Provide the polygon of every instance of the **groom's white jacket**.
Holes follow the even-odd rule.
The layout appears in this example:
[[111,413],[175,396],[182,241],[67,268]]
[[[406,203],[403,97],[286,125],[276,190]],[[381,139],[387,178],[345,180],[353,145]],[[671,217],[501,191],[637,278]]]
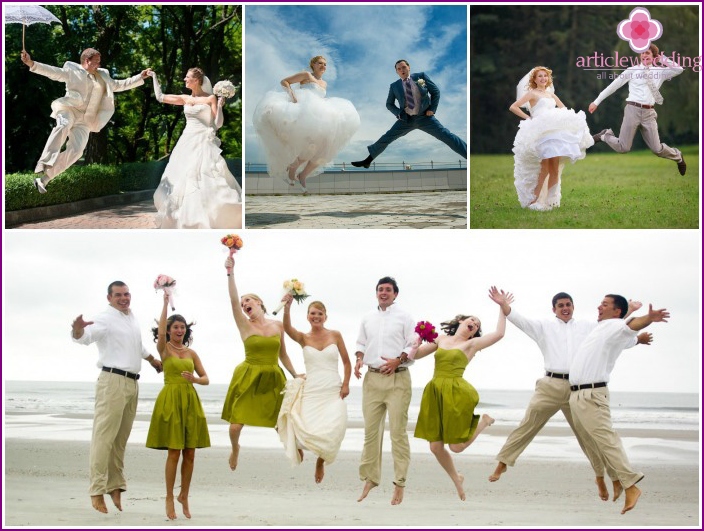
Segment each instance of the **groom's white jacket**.
[[[79,109],[84,107],[89,102],[85,101],[92,83],[88,76],[88,72],[79,64],[72,62],[67,62],[60,68],[44,64],[35,61],[29,71],[66,84],[66,95],[53,101],[51,105],[53,111],[51,117],[56,118],[59,111],[71,109],[75,112]],[[105,126],[115,111],[114,100],[114,93],[131,89],[144,84],[141,73],[124,80],[113,80],[106,69],[101,68],[97,70],[106,87],[106,91],[103,96],[99,110],[93,122],[87,124],[91,132],[98,132]]]

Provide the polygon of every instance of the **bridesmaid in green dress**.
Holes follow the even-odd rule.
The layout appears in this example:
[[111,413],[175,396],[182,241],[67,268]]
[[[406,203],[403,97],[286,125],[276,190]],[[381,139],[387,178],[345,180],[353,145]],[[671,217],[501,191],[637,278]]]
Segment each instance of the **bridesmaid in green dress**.
[[191,327],[181,315],[175,314],[167,319],[167,310],[169,295],[165,293],[163,307],[157,329],[153,329],[158,351],[161,357],[164,373],[164,385],[155,402],[146,443],[147,448],[164,449],[168,451],[165,469],[166,495],[166,514],[169,519],[176,519],[174,500],[174,488],[179,459],[183,456],[181,471],[181,489],[177,500],[181,504],[185,518],[191,518],[188,501],[189,490],[194,467],[195,449],[209,447],[210,442],[206,418],[202,405],[193,384],[208,385],[209,379],[196,352],[189,348],[191,337]]
[[[446,334],[437,338],[435,342],[422,345],[412,357],[418,359],[435,352],[435,368],[433,377],[424,389],[414,436],[429,441],[431,451],[452,480],[462,501],[466,499],[463,486],[464,476],[457,472],[451,455],[445,447],[446,443],[452,452],[459,453],[471,445],[480,433],[494,422],[493,418],[485,414],[481,418],[473,412],[480,399],[476,389],[462,377],[466,367],[478,351],[494,344],[504,337],[506,318],[500,309],[496,331],[482,335],[480,320],[473,316],[457,315],[454,320],[440,324]],[[499,305],[513,300],[513,296],[492,286],[488,296]]]
[[232,449],[229,459],[230,469],[234,471],[237,466],[240,447],[238,440],[244,425],[267,427],[275,427],[283,399],[282,391],[285,385],[286,379],[278,361],[282,364],[293,377],[302,376],[296,373],[285,349],[283,324],[279,321],[265,318],[266,309],[261,299],[253,294],[246,294],[240,297],[234,279],[234,261],[230,256],[224,264],[228,272],[228,287],[233,315],[245,347],[245,360],[235,368],[222,411],[221,418],[230,423],[229,432]]

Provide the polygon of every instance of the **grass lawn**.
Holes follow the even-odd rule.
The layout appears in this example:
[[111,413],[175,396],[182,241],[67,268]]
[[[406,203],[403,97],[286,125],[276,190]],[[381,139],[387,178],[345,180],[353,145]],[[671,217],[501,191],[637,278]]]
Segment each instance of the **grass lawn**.
[[547,212],[534,211],[520,208],[513,182],[513,155],[470,155],[470,229],[492,228],[535,228],[676,229],[699,229],[699,153],[697,145],[681,148],[687,165],[687,175],[680,176],[675,162],[659,158],[647,150],[622,154],[597,150],[589,151],[586,158],[574,164],[568,163],[563,170],[561,207]]

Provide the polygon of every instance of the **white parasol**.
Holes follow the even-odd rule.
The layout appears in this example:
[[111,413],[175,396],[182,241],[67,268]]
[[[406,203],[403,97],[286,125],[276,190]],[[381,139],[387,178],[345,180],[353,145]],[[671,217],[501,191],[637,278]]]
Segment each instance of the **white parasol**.
[[36,23],[41,23],[50,24],[54,22],[61,23],[61,21],[57,18],[48,10],[38,5],[26,4],[16,4],[14,5],[4,5],[3,8],[5,23],[19,23],[23,24],[22,46],[22,50],[25,51],[25,26]]

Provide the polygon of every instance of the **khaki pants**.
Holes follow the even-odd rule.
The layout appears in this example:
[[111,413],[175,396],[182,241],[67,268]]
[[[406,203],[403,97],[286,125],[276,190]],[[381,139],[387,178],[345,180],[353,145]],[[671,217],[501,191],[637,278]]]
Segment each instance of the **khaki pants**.
[[370,481],[376,485],[380,485],[381,473],[383,435],[387,410],[388,411],[394,470],[394,484],[404,488],[410,461],[410,448],[407,430],[409,407],[412,393],[410,372],[408,370],[388,375],[367,371],[363,384],[363,411],[365,431],[364,446],[359,471],[361,481]]
[[[535,392],[529,404],[523,419],[517,428],[512,431],[496,458],[500,462],[513,466],[520,455],[545,425],[558,411],[562,412],[575,435],[582,450],[588,459],[594,471],[596,477],[603,477],[605,472],[605,466],[595,445],[590,439],[585,439],[575,428],[569,402],[571,392],[569,381],[562,379],[545,376],[536,382]],[[617,479],[615,472],[607,467],[606,471],[612,480]]]
[[95,407],[93,429],[90,452],[90,485],[89,492],[91,496],[109,493],[117,489],[122,491],[126,490],[126,481],[123,473],[125,449],[136,414],[138,398],[138,381],[113,373],[101,372],[96,385]]
[[[83,122],[83,114],[78,111],[70,110],[63,110],[58,112],[56,118],[57,124],[52,131],[37,164],[35,169],[37,173],[44,171],[46,176],[41,179],[45,185],[54,178],[76,162],[82,156],[88,142],[90,131],[88,125]],[[60,150],[66,141],[66,150]]]
[[610,128],[603,136],[603,141],[609,145],[612,149],[620,153],[625,153],[630,151],[638,127],[640,127],[643,139],[651,151],[659,157],[679,162],[682,158],[680,150],[668,146],[660,142],[657,121],[657,112],[653,109],[645,109],[626,104],[623,121],[617,138]]
[[585,439],[591,439],[596,446],[606,466],[614,470],[616,476],[624,488],[628,488],[642,479],[644,475],[632,469],[619,436],[613,428],[610,412],[610,405],[608,387],[593,389],[585,389],[571,392],[569,403],[573,416],[575,428]]

